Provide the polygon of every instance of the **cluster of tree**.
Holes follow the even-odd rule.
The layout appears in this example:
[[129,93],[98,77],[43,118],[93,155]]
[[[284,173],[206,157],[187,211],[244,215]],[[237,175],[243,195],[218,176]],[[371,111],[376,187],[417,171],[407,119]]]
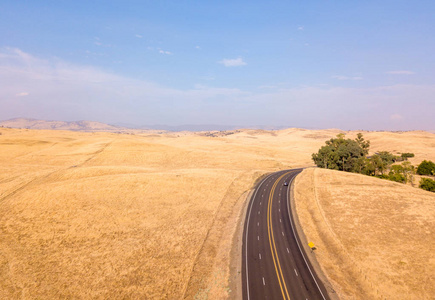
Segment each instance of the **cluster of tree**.
[[415,168],[410,162],[406,161],[399,165],[392,165],[388,174],[389,175],[382,174],[377,176],[377,177],[403,183],[413,182],[414,178],[415,170]]
[[[370,141],[365,140],[360,132],[355,140],[345,139],[344,134],[340,134],[324,143],[327,145],[321,147],[317,153],[312,154],[312,158],[314,162],[318,167],[345,171],[350,172],[359,173],[405,183],[412,182],[415,169],[410,162],[406,161],[408,157],[414,157],[414,153],[404,153],[399,157],[387,151],[381,151],[371,156],[367,156],[369,151]],[[392,165],[398,160],[402,161],[405,160],[401,165]]]
[[[431,175],[435,176],[435,162],[423,160],[416,169],[407,159],[414,157],[414,153],[402,153],[401,156],[396,156],[387,151],[378,152],[371,156],[367,156],[369,151],[370,141],[366,141],[360,132],[355,140],[345,139],[345,134],[339,134],[336,138],[332,138],[324,143],[326,144],[320,148],[317,153],[312,153],[312,158],[314,162],[318,167],[357,173],[368,175],[403,183],[413,182],[415,173],[422,175]],[[430,191],[435,192],[435,180],[428,178],[422,178],[420,182],[420,188]],[[402,164],[393,164],[401,160]]]
[[422,178],[420,182],[420,183],[419,187],[423,189],[431,192],[435,192],[435,180],[434,180],[427,178]]
[[431,161],[429,161],[423,160],[420,164],[417,169],[417,174],[422,175],[435,175],[435,163]]
[[325,142],[327,144],[321,147],[318,152],[313,154],[312,157],[316,165],[323,168],[339,170],[350,172],[361,172],[364,166],[364,162],[370,145],[370,141],[365,141],[361,134],[354,140],[348,139],[344,139],[344,134],[338,134],[337,138],[333,138]]
[[369,157],[367,155],[369,151],[370,141],[366,141],[360,132],[355,140],[347,139],[344,138],[344,134],[340,134],[335,138],[333,138],[325,142],[326,145],[321,147],[317,153],[312,154],[312,158],[316,165],[323,168],[339,170],[350,172],[360,173],[373,176],[382,175],[388,170],[389,166],[393,164],[399,158],[387,151],[383,151],[375,154]]
[[[422,175],[430,175],[435,176],[435,163],[431,161],[423,160],[419,165],[417,168],[417,174]],[[428,191],[435,192],[435,180],[428,178],[421,178],[419,187],[423,189]]]

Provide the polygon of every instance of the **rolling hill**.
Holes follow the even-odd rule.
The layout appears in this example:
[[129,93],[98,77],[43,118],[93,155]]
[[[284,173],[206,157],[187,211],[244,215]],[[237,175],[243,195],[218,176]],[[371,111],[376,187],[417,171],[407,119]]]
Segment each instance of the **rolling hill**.
[[41,129],[39,130],[61,130],[84,131],[118,131],[124,128],[93,121],[76,121],[72,122],[58,121],[52,121],[40,120],[28,118],[15,118],[10,120],[0,121],[0,126],[12,128]]

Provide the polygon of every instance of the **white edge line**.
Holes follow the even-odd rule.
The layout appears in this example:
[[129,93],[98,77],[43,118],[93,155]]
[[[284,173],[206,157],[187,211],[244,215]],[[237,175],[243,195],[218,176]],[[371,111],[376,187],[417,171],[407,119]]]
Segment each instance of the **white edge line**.
[[246,229],[245,244],[245,256],[246,272],[247,292],[247,298],[248,300],[250,299],[249,290],[249,282],[248,263],[248,257],[247,253],[248,245],[248,237],[249,225],[250,217],[252,209],[253,203],[254,203],[257,192],[261,189],[261,185],[270,177],[275,173],[273,173],[264,178],[261,182],[255,192],[252,198],[251,199],[251,203],[248,216],[248,220]]
[[326,300],[326,299],[321,290],[310,268],[308,264],[304,254],[301,248],[297,237],[295,231],[290,213],[290,195],[289,197],[290,189],[291,185],[294,179],[297,175],[295,175],[291,180],[289,184],[289,187],[287,191],[287,196],[288,212],[291,225],[293,233],[295,237],[298,247],[311,274],[324,300]]

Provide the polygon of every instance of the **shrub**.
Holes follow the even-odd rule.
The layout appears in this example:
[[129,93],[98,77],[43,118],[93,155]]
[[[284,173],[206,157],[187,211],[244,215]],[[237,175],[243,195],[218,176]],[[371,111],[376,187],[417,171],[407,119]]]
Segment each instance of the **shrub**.
[[435,192],[435,181],[431,179],[427,178],[422,178],[420,182],[420,186],[419,187],[423,189],[431,192]]
[[402,174],[389,172],[391,173],[388,175],[383,174],[375,176],[378,178],[383,179],[385,179],[401,183],[405,183],[406,181],[406,179],[404,175]]
[[422,175],[435,175],[435,163],[431,161],[427,161],[425,160],[421,162],[417,169],[417,174]]
[[401,156],[403,160],[408,160],[406,159],[411,158],[415,156],[414,153],[402,153]]
[[406,179],[404,175],[399,173],[395,173],[397,174],[390,174],[388,177],[389,180],[397,182],[404,183],[406,182]]

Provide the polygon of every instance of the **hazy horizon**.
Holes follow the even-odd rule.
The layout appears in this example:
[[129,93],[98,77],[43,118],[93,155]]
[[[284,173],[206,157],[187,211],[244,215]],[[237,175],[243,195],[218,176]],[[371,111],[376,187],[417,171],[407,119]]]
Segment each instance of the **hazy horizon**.
[[435,90],[435,41],[433,37],[435,22],[432,16],[435,6],[433,1],[422,1],[417,4],[405,1],[376,1],[327,3],[319,2],[304,3],[245,1],[224,1],[200,3],[122,1],[102,2],[77,1],[69,3],[3,1],[0,5],[0,83],[0,120],[19,117],[68,121],[86,120],[112,124],[183,126],[188,125],[250,126],[316,128],[339,128],[345,130],[435,130]]
[[[426,131],[430,133],[435,133],[435,130],[427,129],[429,130],[418,129],[396,130],[386,130],[380,129],[368,130],[360,128],[355,129],[327,127],[323,128],[311,127],[304,127],[280,125],[275,126],[271,125],[252,124],[244,125],[235,125],[229,124],[225,125],[221,124],[182,124],[178,125],[156,124],[144,124],[138,125],[126,123],[104,123],[92,120],[75,120],[71,121],[59,120],[46,120],[20,117],[4,120],[0,120],[0,126],[14,128],[23,128],[38,129],[38,127],[17,125],[10,127],[3,122],[10,122],[24,120],[39,122],[62,122],[69,123],[92,122],[96,122],[107,125],[122,128],[136,130],[159,130],[176,132],[187,131],[195,132],[206,131],[219,131],[250,130],[268,130],[273,131],[294,128],[305,130],[331,130],[354,131],[380,132],[385,131],[395,132]],[[81,130],[90,130],[88,129],[78,129]]]

